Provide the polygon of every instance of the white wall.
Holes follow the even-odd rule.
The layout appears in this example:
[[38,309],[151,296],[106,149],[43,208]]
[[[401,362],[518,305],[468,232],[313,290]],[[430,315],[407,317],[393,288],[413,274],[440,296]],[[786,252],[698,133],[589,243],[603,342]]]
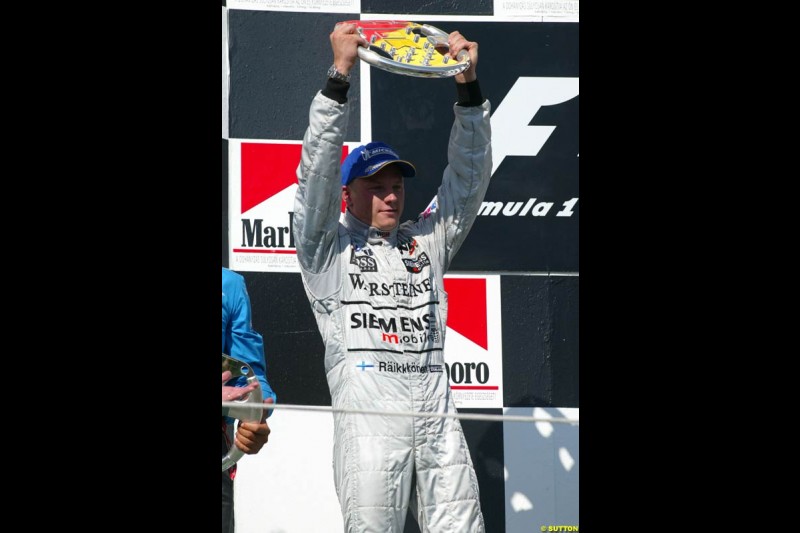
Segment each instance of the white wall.
[[[331,459],[333,422],[331,414],[293,410],[277,410],[269,420],[272,432],[268,443],[258,455],[244,457],[239,461],[235,487],[236,533],[313,533],[342,532],[343,524],[333,482]],[[541,530],[542,526],[578,526],[579,426],[557,423],[503,422],[505,470],[506,533],[529,533]],[[506,415],[578,419],[579,409],[507,408]]]
[[275,410],[269,421],[271,431],[269,441],[259,454],[244,457],[238,462],[235,486],[236,533],[315,533],[338,532],[343,531],[343,522],[333,483],[332,458],[333,414],[292,410]]

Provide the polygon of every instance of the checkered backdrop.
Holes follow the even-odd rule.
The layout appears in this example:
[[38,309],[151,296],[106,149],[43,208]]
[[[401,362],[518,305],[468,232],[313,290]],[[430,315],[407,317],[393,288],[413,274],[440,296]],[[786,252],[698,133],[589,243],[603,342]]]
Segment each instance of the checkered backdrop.
[[[308,107],[315,93],[323,87],[331,57],[328,36],[337,21],[362,18],[410,20],[461,33],[480,44],[479,77],[483,93],[492,103],[494,170],[482,211],[445,280],[452,304],[444,356],[451,369],[468,369],[485,362],[481,385],[492,390],[479,392],[475,374],[451,371],[451,382],[460,412],[578,418],[578,161],[578,1],[511,0],[451,2],[404,2],[400,13],[396,3],[337,0],[253,0],[222,3],[222,85],[223,223],[222,264],[245,275],[252,302],[254,327],[264,335],[270,381],[281,403],[315,406],[331,406],[323,368],[323,345],[303,289],[289,232],[300,142],[308,121]],[[487,532],[538,532],[542,526],[578,526],[578,426],[550,423],[463,421],[464,430],[477,471]],[[272,434],[264,452],[240,460],[236,501],[237,533],[341,531],[342,521],[332,481],[332,416],[326,413],[279,410],[270,419]],[[456,93],[453,80],[402,77],[362,64],[353,73],[349,95],[352,111],[346,149],[371,140],[384,140],[414,162],[421,178],[408,183],[405,216],[411,218],[426,206],[440,182]],[[407,520],[406,533],[419,531],[413,519]]]

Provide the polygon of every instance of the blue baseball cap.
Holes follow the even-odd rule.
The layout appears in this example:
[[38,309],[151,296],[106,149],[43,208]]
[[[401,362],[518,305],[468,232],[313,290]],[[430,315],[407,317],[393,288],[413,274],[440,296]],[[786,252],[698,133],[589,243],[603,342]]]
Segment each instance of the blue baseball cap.
[[387,144],[380,142],[372,142],[356,148],[347,156],[342,165],[341,172],[342,178],[341,185],[347,185],[357,178],[371,176],[389,164],[397,164],[401,171],[403,177],[413,177],[417,174],[415,168],[410,162],[400,159],[399,155]]

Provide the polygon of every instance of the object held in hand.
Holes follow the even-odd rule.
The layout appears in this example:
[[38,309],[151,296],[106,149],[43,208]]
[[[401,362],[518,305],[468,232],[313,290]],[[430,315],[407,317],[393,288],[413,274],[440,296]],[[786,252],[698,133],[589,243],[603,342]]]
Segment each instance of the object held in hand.
[[375,67],[398,74],[418,77],[439,78],[455,76],[470,67],[469,52],[461,50],[455,60],[448,55],[449,48],[448,41],[449,34],[431,25],[399,20],[351,20],[339,24],[355,24],[359,34],[370,43],[369,48],[359,46],[358,53],[360,59]]
[[[241,406],[222,408],[222,416],[226,416],[246,422],[261,421],[263,414],[263,396],[258,379],[251,367],[245,363],[222,353],[222,372],[230,371],[233,379],[240,377],[246,377],[248,384],[255,383],[259,386],[243,397],[234,401],[242,404]],[[229,470],[245,453],[232,443],[228,453],[222,457],[222,471]]]

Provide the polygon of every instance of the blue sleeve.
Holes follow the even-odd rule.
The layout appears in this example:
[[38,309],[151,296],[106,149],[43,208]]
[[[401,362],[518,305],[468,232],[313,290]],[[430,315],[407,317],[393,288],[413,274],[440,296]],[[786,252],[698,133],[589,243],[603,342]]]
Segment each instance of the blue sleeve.
[[[231,277],[230,283],[223,283],[223,307],[227,303],[227,326],[223,331],[223,352],[236,359],[247,363],[253,370],[260,382],[264,400],[271,396],[276,403],[277,398],[268,381],[264,345],[262,336],[252,328],[252,314],[250,301],[244,278],[238,274]],[[235,385],[245,385],[246,379],[241,376]],[[226,310],[223,308],[223,319],[225,318]]]

